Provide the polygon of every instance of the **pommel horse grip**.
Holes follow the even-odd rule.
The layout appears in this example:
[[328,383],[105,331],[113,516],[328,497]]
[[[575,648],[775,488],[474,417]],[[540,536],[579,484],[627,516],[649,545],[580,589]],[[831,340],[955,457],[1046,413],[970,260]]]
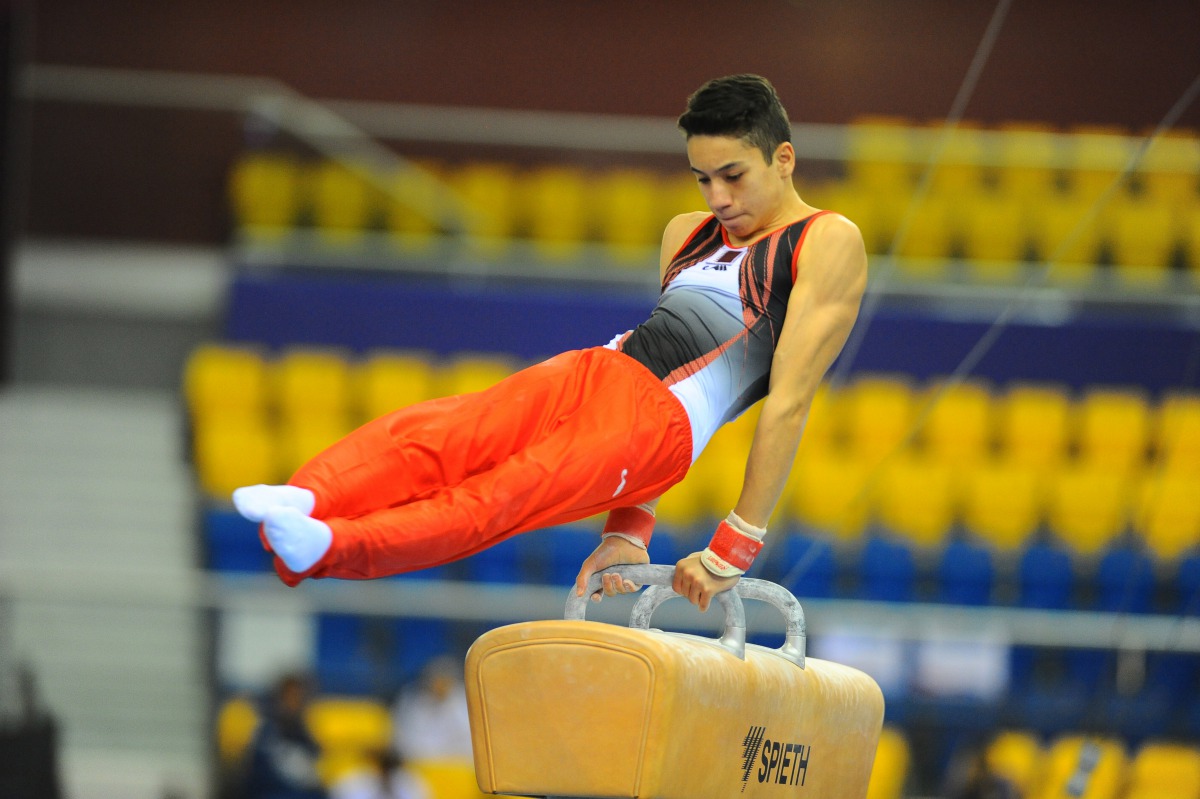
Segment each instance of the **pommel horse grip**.
[[[724,632],[716,642],[740,659],[745,660],[746,620],[742,598],[759,600],[771,604],[783,614],[787,624],[784,644],[774,653],[804,668],[805,662],[806,640],[806,624],[802,606],[792,594],[780,585],[760,579],[742,578],[733,589],[716,595],[725,615]],[[611,567],[591,576],[583,597],[578,597],[572,589],[568,596],[564,616],[565,620],[584,620],[588,598],[601,587],[602,574],[614,573],[629,581],[652,586],[638,600],[631,613],[629,627],[636,629],[649,629],[649,621],[657,607],[670,598],[680,596],[671,589],[675,566],[647,564],[633,564]]]

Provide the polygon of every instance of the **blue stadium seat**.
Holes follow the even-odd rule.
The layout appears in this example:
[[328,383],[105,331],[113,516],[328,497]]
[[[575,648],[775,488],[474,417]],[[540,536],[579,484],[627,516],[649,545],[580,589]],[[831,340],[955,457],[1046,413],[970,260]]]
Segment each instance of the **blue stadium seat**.
[[1151,609],[1155,585],[1153,561],[1146,553],[1131,547],[1119,546],[1110,549],[1104,554],[1098,565],[1095,581],[1097,592],[1097,610],[1118,613],[1148,613]]
[[538,578],[538,582],[566,587],[574,583],[582,563],[595,549],[600,542],[599,530],[590,527],[586,527],[582,526],[562,526],[540,533],[536,533],[544,562]]
[[317,615],[316,657],[314,671],[319,688],[323,693],[353,695],[383,695],[394,687],[397,677],[392,673],[391,654],[395,646],[394,621],[348,614],[322,613]]
[[828,541],[793,533],[789,535],[781,542],[780,551],[771,555],[770,570],[764,575],[769,579],[776,581],[800,598],[832,598],[835,593],[837,570],[833,549]]
[[483,582],[504,583],[514,584],[527,582],[527,558],[528,540],[534,533],[513,536],[495,545],[473,555],[463,561],[467,579]]
[[1027,548],[1021,557],[1018,569],[1019,595],[1019,606],[1028,608],[1062,610],[1071,605],[1075,584],[1075,574],[1069,553],[1064,549],[1048,544],[1033,544]]
[[987,606],[991,601],[994,573],[993,557],[990,548],[966,541],[952,541],[943,550],[938,567],[938,600],[946,603],[973,606]]
[[425,666],[432,658],[450,653],[452,649],[452,638],[449,622],[437,619],[401,619],[396,622],[397,632],[395,662],[396,674],[400,684],[408,683],[418,678]]
[[911,550],[901,542],[873,536],[866,540],[859,562],[860,578],[860,597],[867,600],[891,602],[911,602],[915,596],[916,569],[914,556]]
[[245,572],[273,571],[273,556],[263,548],[258,532],[258,525],[243,518],[234,509],[214,508],[205,511],[203,517],[204,536],[206,545],[206,567],[214,571]]

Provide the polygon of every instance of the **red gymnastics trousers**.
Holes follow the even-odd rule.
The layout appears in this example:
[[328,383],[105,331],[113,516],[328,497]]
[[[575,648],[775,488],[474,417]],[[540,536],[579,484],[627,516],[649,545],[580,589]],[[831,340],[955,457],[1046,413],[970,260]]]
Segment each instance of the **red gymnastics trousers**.
[[294,586],[306,577],[375,578],[431,567],[463,558],[521,532],[572,522],[617,507],[641,504],[655,498],[684,477],[691,463],[692,435],[686,412],[667,387],[639,362],[615,350],[597,347],[565,353],[518,372],[483,392],[431,400],[394,411],[357,429],[303,465],[288,483],[312,490],[317,499],[311,516],[327,523],[334,533],[330,550],[308,572],[294,573],[275,557],[275,567],[284,582]]

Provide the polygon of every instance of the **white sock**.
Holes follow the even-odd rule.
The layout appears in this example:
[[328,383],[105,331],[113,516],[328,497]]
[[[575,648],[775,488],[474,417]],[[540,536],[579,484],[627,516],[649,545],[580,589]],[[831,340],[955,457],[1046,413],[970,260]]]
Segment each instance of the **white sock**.
[[309,489],[288,485],[271,485],[259,484],[239,488],[234,491],[232,497],[235,507],[242,516],[252,522],[262,522],[272,510],[280,508],[293,508],[306,515],[311,514],[315,504],[315,495]]
[[291,571],[301,573],[311,568],[326,554],[332,544],[332,530],[326,523],[308,516],[296,508],[278,507],[271,510],[264,521],[264,531],[274,553],[279,556]]

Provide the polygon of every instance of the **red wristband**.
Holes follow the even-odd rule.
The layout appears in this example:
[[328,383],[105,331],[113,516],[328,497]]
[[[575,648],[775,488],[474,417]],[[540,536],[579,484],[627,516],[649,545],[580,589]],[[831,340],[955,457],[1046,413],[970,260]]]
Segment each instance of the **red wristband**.
[[748,570],[756,557],[763,547],[763,542],[741,532],[723,519],[718,525],[708,548],[716,555],[730,565],[744,572]]
[[655,522],[655,515],[650,511],[638,506],[615,508],[609,512],[602,534],[615,533],[633,536],[647,546],[651,539]]

